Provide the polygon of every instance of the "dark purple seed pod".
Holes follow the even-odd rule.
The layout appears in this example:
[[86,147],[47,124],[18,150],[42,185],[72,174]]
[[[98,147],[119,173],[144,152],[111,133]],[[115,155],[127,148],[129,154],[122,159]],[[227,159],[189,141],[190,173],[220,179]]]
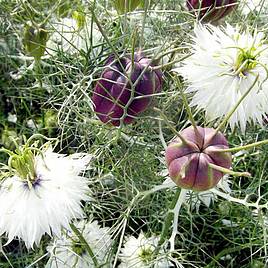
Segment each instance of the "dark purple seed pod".
[[110,56],[107,61],[103,72],[95,87],[92,98],[95,111],[100,120],[105,123],[110,123],[115,126],[119,126],[121,122],[125,124],[129,124],[133,122],[137,116],[139,114],[147,109],[152,100],[152,95],[160,91],[161,89],[163,80],[161,71],[152,69],[153,65],[150,59],[145,57],[142,53],[135,53],[132,60],[130,55],[122,57],[119,62],[114,56]]
[[179,137],[175,138],[167,147],[165,156],[170,176],[175,183],[180,187],[197,191],[204,191],[214,187],[224,175],[223,173],[210,167],[209,164],[213,164],[223,168],[229,169],[231,166],[231,154],[228,152],[215,151],[218,149],[225,149],[229,148],[227,141],[223,134],[211,128],[207,128],[197,127],[196,129],[192,127],[188,127],[180,133],[187,143],[181,141]]
[[194,12],[192,13],[197,14],[199,19],[202,19],[203,22],[208,22],[213,23],[219,20],[229,14],[238,4],[238,0],[187,0],[186,5],[189,11]]

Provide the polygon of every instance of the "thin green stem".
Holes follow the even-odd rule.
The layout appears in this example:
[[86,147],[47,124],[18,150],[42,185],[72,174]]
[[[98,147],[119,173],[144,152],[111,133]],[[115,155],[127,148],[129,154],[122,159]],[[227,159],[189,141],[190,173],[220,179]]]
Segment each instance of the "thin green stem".
[[249,88],[243,95],[237,103],[226,116],[217,128],[215,134],[217,133],[224,128],[226,124],[234,113],[238,107],[250,92],[253,88],[258,80],[259,76],[260,75],[257,75],[253,83]]
[[84,238],[80,231],[77,229],[73,223],[71,223],[70,226],[72,230],[78,238],[81,243],[85,248],[92,259],[93,262],[95,267],[97,268],[100,267],[96,258],[96,257],[93,252],[86,240]]
[[182,58],[175,60],[172,61],[167,63],[168,64],[164,64],[153,67],[150,68],[153,70],[157,70],[169,67],[175,64],[176,63],[180,62],[191,56],[193,54],[188,54],[190,55],[187,55]]
[[102,27],[95,13],[93,8],[91,6],[90,8],[90,12],[91,10],[92,17],[98,28],[108,45],[110,46],[117,60],[120,62],[120,57],[116,50],[110,41]]
[[164,223],[160,237],[157,247],[154,253],[156,255],[158,254],[161,247],[163,245],[167,238],[174,214],[174,209],[180,196],[181,192],[181,188],[178,188],[170,205],[169,210]]
[[43,139],[49,141],[55,141],[59,139],[55,138],[49,138],[39,133],[32,135],[27,141],[27,143],[25,145],[27,148],[33,140],[38,139]]
[[7,149],[3,148],[2,149],[1,147],[0,152],[6,153],[10,156],[11,156],[15,154],[11,151]]
[[186,109],[187,115],[188,113],[188,118],[194,128],[197,129],[197,126],[192,113],[191,110],[190,105],[189,107],[188,101],[179,83],[179,81],[177,77],[174,77],[174,78],[179,89],[181,94],[184,105]]
[[169,127],[174,133],[177,136],[181,139],[182,143],[187,144],[189,144],[189,142],[179,133],[169,121],[169,120],[163,112],[159,109],[155,107],[153,109],[158,112],[159,112],[162,118]]
[[165,56],[181,50],[189,48],[187,47],[178,47],[167,51],[162,54],[161,54],[154,60],[158,61],[164,57]]
[[37,81],[38,81],[40,89],[41,88],[43,88],[43,84],[41,76],[42,73],[41,70],[40,58],[35,58],[34,63],[34,69]]
[[140,41],[140,47],[143,47],[144,45],[144,34],[146,19],[148,11],[150,4],[150,0],[145,0],[145,4],[144,13],[142,24],[141,36]]

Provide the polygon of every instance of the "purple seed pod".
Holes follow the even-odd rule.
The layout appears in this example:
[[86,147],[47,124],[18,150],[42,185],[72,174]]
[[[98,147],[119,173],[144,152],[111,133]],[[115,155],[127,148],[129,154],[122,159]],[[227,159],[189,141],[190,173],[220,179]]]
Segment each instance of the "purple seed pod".
[[198,18],[203,20],[201,21],[205,22],[210,22],[212,23],[217,21],[229,14],[237,5],[238,4],[238,0],[187,0],[186,5],[189,11],[191,11],[198,15]]
[[181,141],[179,137],[175,138],[167,147],[165,156],[167,165],[168,165],[169,174],[172,179],[179,187],[199,191],[207,190],[214,187],[224,175],[222,172],[209,167],[209,163],[228,169],[231,167],[231,154],[227,152],[220,152],[215,150],[220,149],[229,149],[227,141],[223,134],[219,132],[217,133],[215,129],[198,127],[195,130],[193,127],[188,127],[180,133],[187,143]]
[[125,56],[120,59],[120,63],[114,56],[110,56],[107,61],[103,72],[95,87],[92,99],[95,111],[100,120],[105,123],[110,123],[115,126],[119,126],[121,122],[125,124],[129,124],[133,122],[136,116],[147,109],[152,100],[152,95],[160,91],[161,89],[163,80],[161,71],[152,69],[153,65],[150,59],[145,57],[142,53],[135,53],[133,60],[130,56]]

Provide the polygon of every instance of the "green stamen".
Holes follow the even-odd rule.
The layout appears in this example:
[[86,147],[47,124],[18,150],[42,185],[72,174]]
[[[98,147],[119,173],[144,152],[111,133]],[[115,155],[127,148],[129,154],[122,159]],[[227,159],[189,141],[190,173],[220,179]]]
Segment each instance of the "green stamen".
[[84,247],[79,240],[74,240],[71,246],[73,253],[74,251],[77,255],[81,256],[86,253],[85,245]]
[[148,263],[152,261],[153,253],[153,251],[151,247],[146,247],[144,246],[141,250],[139,254],[139,256],[144,263]]
[[254,47],[253,47],[248,50],[240,50],[239,54],[238,54],[236,62],[234,68],[235,74],[236,72],[239,76],[244,77],[246,72],[256,67],[257,63],[256,58],[257,58],[255,54],[256,50]]

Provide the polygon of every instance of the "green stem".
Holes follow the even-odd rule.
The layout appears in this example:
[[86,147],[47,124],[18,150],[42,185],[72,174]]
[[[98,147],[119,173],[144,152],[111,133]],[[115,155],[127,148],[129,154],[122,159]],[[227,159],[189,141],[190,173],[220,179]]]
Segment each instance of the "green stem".
[[96,257],[93,252],[89,245],[82,235],[80,231],[77,229],[73,223],[71,223],[70,226],[72,230],[78,238],[81,243],[85,248],[92,259],[93,263],[96,268],[99,267],[98,261],[97,261]]
[[42,90],[43,86],[43,85],[41,77],[42,72],[41,71],[41,67],[40,58],[35,58],[34,69],[37,81],[38,81],[39,85],[39,86]]
[[174,213],[174,209],[178,200],[180,196],[181,190],[181,188],[178,188],[172,201],[170,205],[169,210],[164,223],[160,237],[157,247],[154,254],[156,255],[158,254],[161,247],[164,243],[166,240],[168,236],[169,230],[173,219]]
[[251,174],[247,172],[236,172],[226,168],[210,163],[209,162],[209,167],[213,169],[221,172],[225,174],[233,175],[234,176],[238,176],[251,177]]
[[[222,257],[235,252],[238,252],[244,249],[249,247],[250,248],[252,247],[252,243],[247,243],[249,244],[239,245],[232,248],[228,248],[224,249],[214,257],[212,261],[207,265],[203,268],[209,268],[216,267],[215,264],[216,263],[220,265],[218,262],[218,260]],[[218,265],[217,267],[219,267]]]
[[7,149],[3,148],[2,149],[1,147],[0,152],[6,153],[10,156],[11,156],[15,154],[11,151]]
[[35,139],[44,139],[48,141],[55,141],[59,139],[55,138],[49,138],[41,134],[38,133],[33,135],[27,140],[27,143],[25,144],[27,148],[29,146],[31,141]]
[[216,152],[237,152],[242,150],[246,150],[259,146],[263,145],[268,144],[268,139],[261,141],[246,145],[232,148],[224,149],[215,149]]
[[190,107],[188,103],[188,101],[181,87],[180,86],[179,81],[177,77],[175,77],[176,82],[181,94],[184,105],[186,109],[187,115],[188,113],[188,118],[190,121],[192,125],[196,130],[197,128],[197,126],[192,113]]
[[98,28],[105,40],[112,50],[116,58],[119,62],[120,64],[120,57],[116,50],[110,41],[102,27],[96,15],[92,6],[91,5],[90,10],[92,14],[92,17]]
[[167,51],[160,55],[155,59],[155,61],[159,61],[161,59],[165,56],[181,50],[189,48],[187,47],[178,47]]
[[215,134],[219,132],[222,128],[223,129],[226,124],[231,117],[234,113],[238,107],[250,92],[253,88],[258,80],[259,76],[260,75],[257,75],[253,83],[249,88],[243,95],[237,103],[226,116],[217,128]]
[[158,70],[160,69],[169,67],[176,63],[180,62],[191,56],[192,54],[188,55],[187,55],[177,60],[172,61],[167,63],[168,64],[164,64],[153,67],[150,68],[153,70]]
[[189,143],[175,128],[171,125],[173,124],[170,124],[169,120],[163,112],[159,109],[155,107],[153,109],[158,112],[159,112],[161,116],[165,122],[174,133],[177,136],[181,139],[182,143],[186,144],[190,144]]
[[146,19],[148,11],[150,4],[150,0],[145,0],[145,4],[144,13],[142,24],[141,36],[140,41],[140,47],[143,47],[144,43],[144,34]]

